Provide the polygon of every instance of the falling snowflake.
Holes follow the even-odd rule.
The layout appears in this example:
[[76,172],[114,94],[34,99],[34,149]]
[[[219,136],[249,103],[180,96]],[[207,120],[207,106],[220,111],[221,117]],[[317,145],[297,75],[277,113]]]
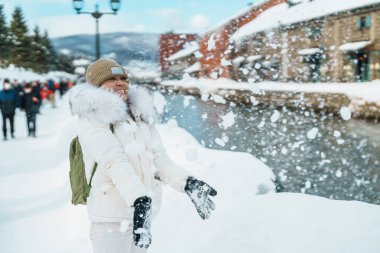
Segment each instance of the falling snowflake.
[[226,104],[226,100],[221,96],[214,94],[213,94],[210,99],[214,101],[215,103]]
[[214,79],[217,79],[218,77],[218,73],[216,72],[214,72],[210,74],[210,77]]
[[259,102],[253,95],[252,97],[251,95],[250,100],[253,106],[255,106],[259,104]]
[[158,113],[163,113],[164,109],[165,106],[167,102],[166,101],[163,95],[158,92],[155,92],[153,95],[153,103],[155,108]]
[[343,120],[350,120],[351,118],[351,112],[349,108],[347,107],[342,107],[339,112]]
[[221,121],[220,126],[224,128],[225,129],[226,129],[230,127],[235,124],[235,116],[233,112],[232,111],[223,116],[221,116],[222,122]]
[[334,131],[333,136],[337,138],[338,138],[342,135],[341,134],[339,131],[335,130]]
[[280,112],[276,110],[275,109],[271,117],[271,122],[273,123],[277,121],[280,117]]
[[309,131],[308,130],[307,137],[309,139],[315,139],[319,131],[318,128],[315,127],[313,128]]
[[233,64],[229,61],[223,58],[221,61],[221,66],[229,66]]
[[215,138],[215,143],[219,145],[220,146],[224,147],[225,146],[225,142],[220,138]]
[[198,59],[203,57],[203,53],[202,55],[199,51],[196,51],[194,54],[194,56]]

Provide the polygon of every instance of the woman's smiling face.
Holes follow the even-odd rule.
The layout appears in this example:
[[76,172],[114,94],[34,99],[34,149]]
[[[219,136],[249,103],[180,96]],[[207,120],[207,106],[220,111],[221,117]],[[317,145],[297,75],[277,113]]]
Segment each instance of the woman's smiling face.
[[103,82],[100,87],[105,89],[110,90],[116,93],[125,101],[127,100],[128,96],[128,91],[129,83],[128,78],[127,78],[123,76],[116,76]]

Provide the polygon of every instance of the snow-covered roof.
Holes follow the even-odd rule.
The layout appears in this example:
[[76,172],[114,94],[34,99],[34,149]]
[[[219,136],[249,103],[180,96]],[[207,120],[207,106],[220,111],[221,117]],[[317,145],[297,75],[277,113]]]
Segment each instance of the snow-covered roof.
[[262,13],[255,19],[248,23],[233,34],[231,38],[234,40],[238,41],[251,34],[268,30],[283,25],[288,25],[321,17],[344,11],[346,11],[375,4],[380,4],[380,0],[315,0],[311,1],[307,0],[302,0],[300,3],[290,8],[287,3],[283,3],[270,8]]
[[227,18],[223,19],[224,20],[218,23],[214,26],[210,27],[203,31],[199,33],[200,36],[204,36],[207,34],[225,26],[227,24],[232,20],[238,18],[246,13],[247,13],[252,9],[259,6],[264,3],[268,1],[269,0],[256,0],[253,4],[246,8],[242,9],[233,15]]
[[196,72],[201,70],[201,66],[200,62],[197,62],[195,63],[184,70],[185,73],[191,73]]
[[181,50],[175,53],[168,58],[169,61],[174,61],[184,57],[192,54],[199,50],[199,44],[196,42],[192,42],[190,43],[184,44],[188,46],[186,46]]
[[250,55],[252,56],[248,56],[247,59],[248,62],[253,62],[262,58],[264,57],[261,55]]
[[321,52],[320,48],[307,48],[305,49],[299,50],[298,53],[300,55],[311,55],[319,53],[321,53]]
[[241,56],[239,56],[237,57],[232,60],[233,64],[239,65],[238,64],[245,60],[245,57]]
[[356,42],[346,43],[340,46],[339,47],[338,49],[342,51],[355,51],[364,48],[372,43],[371,41],[360,41]]

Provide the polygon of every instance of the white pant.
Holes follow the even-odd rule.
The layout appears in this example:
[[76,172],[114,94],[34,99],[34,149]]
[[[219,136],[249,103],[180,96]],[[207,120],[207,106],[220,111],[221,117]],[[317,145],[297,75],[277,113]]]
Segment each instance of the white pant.
[[94,253],[147,253],[147,249],[138,247],[134,244],[132,231],[133,227],[133,221],[129,221],[129,225],[127,229],[121,227],[119,222],[106,223],[104,222],[91,222],[90,236],[92,243]]

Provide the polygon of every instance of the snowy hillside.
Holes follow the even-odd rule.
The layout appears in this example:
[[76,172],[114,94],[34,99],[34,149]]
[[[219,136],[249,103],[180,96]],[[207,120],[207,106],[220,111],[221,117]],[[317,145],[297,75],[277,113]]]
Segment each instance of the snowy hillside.
[[[157,61],[158,55],[158,46],[159,34],[128,33],[106,33],[101,35],[101,52],[104,57],[115,57],[120,64],[127,65],[130,60],[140,60]],[[80,55],[88,57],[95,57],[94,35],[73,35],[71,36],[62,37],[51,39],[57,51],[61,51],[79,56]]]

